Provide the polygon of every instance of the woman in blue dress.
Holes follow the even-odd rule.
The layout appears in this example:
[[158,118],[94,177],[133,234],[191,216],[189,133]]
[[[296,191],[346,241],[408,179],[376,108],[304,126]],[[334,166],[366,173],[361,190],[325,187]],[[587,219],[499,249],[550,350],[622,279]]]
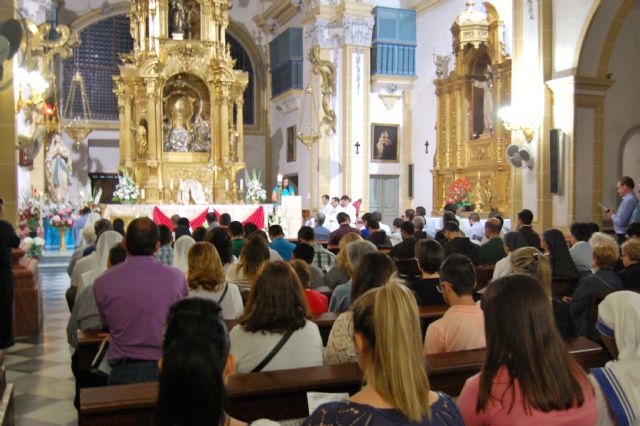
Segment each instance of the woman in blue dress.
[[352,308],[354,337],[358,361],[364,372],[365,387],[346,401],[323,404],[306,420],[305,425],[378,425],[382,426],[411,425],[463,425],[461,414],[454,401],[444,393],[431,391],[425,369],[417,304],[411,291],[394,278],[386,285],[369,291],[356,300]]
[[284,178],[281,185],[277,185],[273,188],[272,195],[272,202],[279,203],[281,199],[281,197],[295,195],[295,191],[294,184],[290,183],[289,178],[285,177]]

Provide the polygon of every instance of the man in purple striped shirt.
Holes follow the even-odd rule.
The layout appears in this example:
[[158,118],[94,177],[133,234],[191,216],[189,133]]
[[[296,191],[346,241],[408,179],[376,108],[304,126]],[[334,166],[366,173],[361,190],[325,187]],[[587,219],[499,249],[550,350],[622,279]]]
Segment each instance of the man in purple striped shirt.
[[182,272],[176,268],[159,263],[153,255],[158,248],[158,228],[154,222],[147,218],[138,218],[131,222],[127,230],[125,244],[127,251],[126,261],[110,269],[97,278],[94,285],[95,299],[104,323],[108,328],[111,334],[107,356],[111,369],[109,384],[123,384],[158,380],[157,360],[161,357],[161,346],[165,319],[171,305],[188,294],[186,279]]

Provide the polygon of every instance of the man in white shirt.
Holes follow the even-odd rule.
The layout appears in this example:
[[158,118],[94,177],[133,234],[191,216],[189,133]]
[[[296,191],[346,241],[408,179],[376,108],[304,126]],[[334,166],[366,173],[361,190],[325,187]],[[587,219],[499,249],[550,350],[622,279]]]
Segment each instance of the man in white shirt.
[[352,224],[356,223],[357,216],[355,207],[351,204],[351,200],[348,195],[343,195],[340,199],[340,205],[335,209],[335,213],[344,212],[349,215],[350,220]]
[[480,221],[480,217],[479,214],[474,212],[469,215],[469,222],[470,226],[467,232],[467,236],[473,241],[478,242],[482,240],[485,236],[485,232],[484,227]]
[[329,196],[330,195],[325,194],[323,195],[322,196],[322,207],[318,210],[325,215],[325,217],[329,217],[335,213],[334,211],[335,209],[331,200]]
[[592,267],[593,250],[588,241],[592,233],[592,229],[590,225],[586,223],[575,222],[570,227],[570,234],[571,248],[569,249],[570,255],[578,271],[583,272],[590,272]]
[[380,211],[376,211],[372,213],[371,219],[377,220],[379,224],[380,230],[385,232],[387,236],[391,236],[391,230],[389,226],[383,223],[382,222],[382,215]]

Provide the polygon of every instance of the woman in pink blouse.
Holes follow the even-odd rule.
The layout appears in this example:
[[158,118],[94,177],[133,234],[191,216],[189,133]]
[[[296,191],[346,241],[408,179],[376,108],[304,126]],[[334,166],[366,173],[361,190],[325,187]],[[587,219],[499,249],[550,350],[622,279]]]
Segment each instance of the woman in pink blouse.
[[484,295],[483,300],[487,346],[484,364],[480,373],[468,379],[459,396],[458,403],[466,425],[594,425],[597,418],[597,408],[593,390],[583,370],[569,355],[554,324],[552,309],[545,291],[536,279],[526,275],[514,274],[493,281]]

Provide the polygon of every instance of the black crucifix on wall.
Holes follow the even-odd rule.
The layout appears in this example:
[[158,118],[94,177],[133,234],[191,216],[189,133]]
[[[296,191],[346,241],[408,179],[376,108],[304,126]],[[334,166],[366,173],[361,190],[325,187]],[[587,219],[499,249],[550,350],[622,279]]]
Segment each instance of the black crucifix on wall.
[[428,154],[429,150],[428,152],[429,146],[429,142],[427,139],[424,145],[425,145],[425,153]]
[[356,147],[356,154],[359,154],[359,149],[361,145],[358,141],[353,145]]

